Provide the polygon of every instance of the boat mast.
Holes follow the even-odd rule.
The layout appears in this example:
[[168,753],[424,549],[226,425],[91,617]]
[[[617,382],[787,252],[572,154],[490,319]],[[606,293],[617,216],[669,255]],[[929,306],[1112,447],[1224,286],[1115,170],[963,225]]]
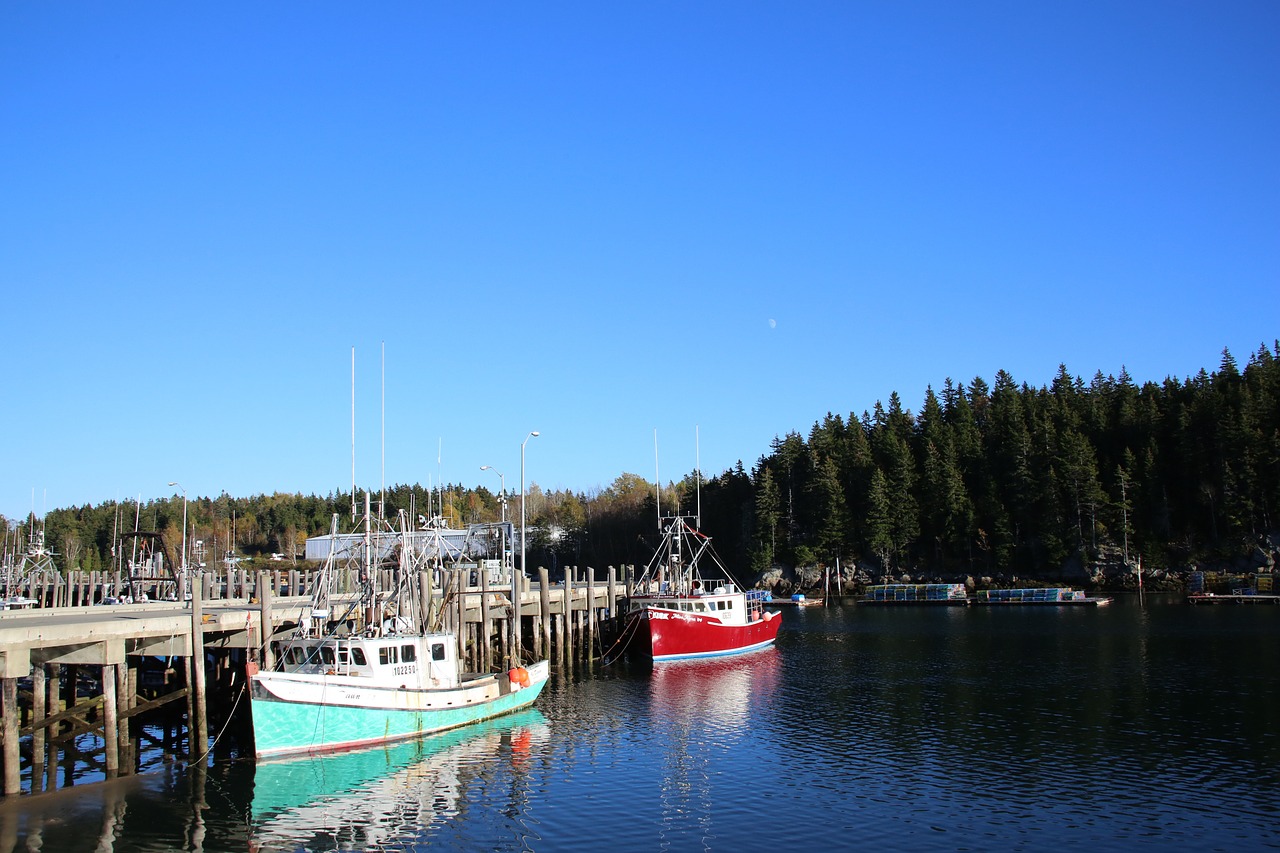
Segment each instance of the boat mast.
[[375,582],[378,572],[373,562],[372,549],[371,508],[371,499],[370,494],[366,489],[365,500],[363,558],[360,574],[361,583],[368,591],[368,603],[365,616],[365,627],[372,630],[377,624],[376,614],[379,605]]
[[695,424],[695,471],[696,493],[696,513],[695,526],[701,531],[700,487],[701,483],[700,458],[700,446],[698,426]]
[[378,516],[380,521],[385,520],[385,341],[382,342],[381,382],[382,386],[381,391],[381,476],[379,510]]
[[352,345],[351,352],[351,466],[352,470],[351,509],[351,515],[353,522],[356,516],[356,452],[355,429],[355,347]]
[[661,494],[660,477],[658,459],[658,437],[657,430],[655,427],[654,432],[655,462],[655,496],[656,516],[657,526],[660,533],[662,532],[661,499]]

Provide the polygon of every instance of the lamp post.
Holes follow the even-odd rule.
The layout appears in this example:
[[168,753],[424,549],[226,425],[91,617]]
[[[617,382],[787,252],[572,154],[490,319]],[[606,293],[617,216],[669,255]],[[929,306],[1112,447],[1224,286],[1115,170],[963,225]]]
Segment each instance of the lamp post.
[[481,465],[480,470],[487,470],[492,471],[500,477],[501,487],[501,493],[499,497],[501,512],[501,520],[503,524],[500,534],[500,544],[502,568],[505,576],[507,568],[505,562],[506,552],[504,539],[506,518],[505,476],[490,465]]
[[183,524],[181,569],[185,571],[187,566],[186,551],[187,529],[187,496],[185,488],[176,482],[168,482],[169,487],[178,487],[182,492],[184,501]]
[[505,492],[505,478],[503,474],[491,466],[487,465],[482,465],[479,470],[491,470],[500,477],[501,487],[500,503],[501,509],[501,519],[504,524],[506,521],[506,504],[507,502]]
[[539,435],[539,431],[531,431],[521,444],[521,571],[526,573],[526,514],[525,507],[526,503],[525,490],[525,447],[529,439]]

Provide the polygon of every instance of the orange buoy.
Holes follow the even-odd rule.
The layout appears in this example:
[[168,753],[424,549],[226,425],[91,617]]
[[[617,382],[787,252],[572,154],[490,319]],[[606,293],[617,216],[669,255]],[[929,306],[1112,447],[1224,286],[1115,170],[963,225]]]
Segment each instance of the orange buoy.
[[514,681],[523,687],[527,687],[530,682],[529,674],[526,668],[520,666],[513,669],[515,674],[512,680]]

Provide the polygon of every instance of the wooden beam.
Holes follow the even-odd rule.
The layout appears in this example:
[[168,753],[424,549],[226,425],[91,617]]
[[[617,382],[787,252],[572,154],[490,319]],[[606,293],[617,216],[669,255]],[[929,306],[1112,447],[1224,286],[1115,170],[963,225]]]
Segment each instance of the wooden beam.
[[186,697],[191,690],[185,687],[153,700],[145,700],[145,697],[137,696],[143,701],[126,710],[121,712],[121,717],[126,719],[151,710]]
[[20,731],[20,736],[32,735],[36,729],[46,729],[53,725],[67,721],[73,722],[81,719],[82,715],[103,703],[103,696],[99,696],[78,702],[75,706],[47,717],[39,721],[34,720],[31,726],[25,727]]

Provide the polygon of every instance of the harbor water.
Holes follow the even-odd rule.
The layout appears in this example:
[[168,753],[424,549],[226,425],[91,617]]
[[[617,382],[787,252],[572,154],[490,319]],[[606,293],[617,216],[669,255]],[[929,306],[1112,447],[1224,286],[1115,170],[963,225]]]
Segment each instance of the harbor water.
[[1255,605],[1187,606],[1179,596],[1122,596],[1108,607],[788,607],[776,647],[738,658],[638,667],[587,668],[555,675],[534,710],[433,738],[374,750],[264,765],[228,760],[193,769],[174,759],[154,762],[139,776],[7,801],[0,806],[0,853],[11,850],[218,851],[420,850],[569,851],[820,850],[1262,850],[1280,848],[1280,607]]

